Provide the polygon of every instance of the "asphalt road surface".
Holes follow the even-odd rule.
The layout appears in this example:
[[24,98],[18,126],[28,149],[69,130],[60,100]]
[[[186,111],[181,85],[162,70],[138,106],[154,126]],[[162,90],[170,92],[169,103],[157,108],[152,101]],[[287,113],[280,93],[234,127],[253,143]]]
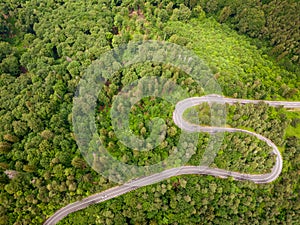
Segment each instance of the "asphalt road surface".
[[[225,104],[224,103],[232,104],[236,103],[245,104],[257,104],[262,101],[253,100],[237,99],[227,98],[217,95],[208,95],[206,96],[189,98],[177,103],[173,115],[173,120],[177,126],[184,130],[192,132],[206,132],[210,133],[223,132],[242,132],[254,136],[268,144],[273,149],[272,154],[276,154],[276,162],[270,173],[264,174],[246,174],[202,166],[185,166],[166,170],[162,172],[145,177],[135,179],[120,186],[114,187],[100,193],[92,195],[80,201],[69,204],[57,211],[45,221],[44,225],[51,225],[55,224],[71,213],[85,208],[92,204],[103,202],[121,195],[141,187],[153,184],[174,176],[186,174],[201,174],[210,175],[223,178],[232,177],[237,180],[249,180],[258,183],[268,183],[274,181],[280,175],[282,168],[282,158],[276,145],[269,139],[259,134],[249,131],[237,128],[215,127],[205,127],[189,123],[183,119],[183,114],[186,109],[200,104],[204,102]],[[263,101],[273,107],[282,106],[286,108],[300,108],[300,102],[268,101]]]

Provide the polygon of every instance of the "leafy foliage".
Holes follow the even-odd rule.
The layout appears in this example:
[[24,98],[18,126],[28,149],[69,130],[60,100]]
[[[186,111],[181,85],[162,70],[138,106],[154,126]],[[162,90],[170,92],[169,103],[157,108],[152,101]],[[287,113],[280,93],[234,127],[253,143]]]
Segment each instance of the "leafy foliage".
[[[1,2],[0,27],[0,224],[40,224],[60,207],[115,185],[90,168],[80,154],[76,145],[72,125],[72,100],[79,80],[88,66],[104,52],[123,43],[150,39],[170,41],[191,48],[208,63],[216,79],[222,86],[226,95],[234,97],[260,99],[299,99],[299,77],[296,70],[285,70],[264,53],[269,50],[263,43],[239,35],[225,24],[220,24],[212,18],[206,18],[206,13],[220,16],[219,22],[229,22],[242,33],[270,41],[275,53],[284,61],[288,58],[298,63],[299,47],[297,32],[299,20],[295,19],[298,11],[298,2],[281,1],[245,2],[244,6],[237,1],[230,1],[230,6],[216,0],[200,1],[200,6],[195,0],[161,1],[109,1],[105,0],[87,1],[48,0],[34,1],[5,0]],[[100,205],[96,205],[71,215],[60,223],[65,224],[198,224],[206,223],[225,224],[229,221],[239,224],[297,223],[299,219],[299,164],[300,158],[298,112],[287,112],[282,109],[271,109],[264,105],[254,106],[234,106],[229,109],[229,124],[234,127],[248,127],[268,137],[281,147],[285,164],[282,176],[274,184],[256,185],[250,182],[239,182],[206,176],[189,176],[175,177],[160,183],[143,188]],[[203,91],[188,75],[167,65],[148,63],[127,68],[117,74],[106,88],[106,94],[99,97],[99,111],[94,113],[102,119],[98,125],[100,136],[116,157],[133,164],[147,164],[150,157],[153,162],[167,156],[176,144],[180,131],[172,122],[172,108],[165,102],[159,99],[142,99],[131,112],[130,128],[137,134],[147,136],[149,131],[148,120],[159,115],[167,121],[167,141],[149,154],[132,156],[132,150],[121,147],[115,137],[108,117],[112,97],[122,86],[135,79],[146,75],[163,76],[171,79],[181,86],[192,96],[203,95]],[[269,151],[264,144],[239,134],[226,136],[223,146],[216,159],[215,166],[252,172],[262,172],[270,167],[273,161],[265,153]],[[199,162],[202,147],[207,143],[207,134],[200,134],[198,153],[191,158],[190,165]],[[246,168],[242,168],[245,162],[254,162]],[[264,160],[269,167],[260,167]],[[259,49],[250,43],[260,44]],[[246,154],[240,158],[240,150]]]

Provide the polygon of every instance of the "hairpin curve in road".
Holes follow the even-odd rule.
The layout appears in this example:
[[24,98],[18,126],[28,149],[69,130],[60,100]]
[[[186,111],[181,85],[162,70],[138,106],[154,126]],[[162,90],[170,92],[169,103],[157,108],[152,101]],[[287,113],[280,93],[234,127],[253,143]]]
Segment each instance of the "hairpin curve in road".
[[[181,166],[183,167],[169,169],[159,173],[148,176],[135,179],[120,186],[117,186],[96,194],[90,196],[82,200],[70,204],[60,209],[45,221],[44,225],[54,225],[69,214],[71,213],[85,208],[92,204],[103,202],[121,195],[144,186],[150,185],[171,177],[175,175],[192,174],[205,174],[223,178],[232,177],[237,180],[249,180],[258,183],[268,183],[277,179],[281,172],[282,168],[282,158],[276,145],[269,139],[257,133],[237,128],[213,127],[205,127],[189,123],[183,119],[183,113],[186,109],[204,102],[215,103],[225,103],[232,104],[236,103],[245,104],[257,104],[262,101],[254,100],[238,99],[228,98],[218,95],[213,94],[200,97],[196,97],[185,99],[177,103],[173,115],[173,119],[176,125],[182,129],[192,132],[206,132],[210,133],[225,132],[242,132],[254,136],[268,144],[273,149],[272,153],[276,155],[276,162],[270,173],[264,174],[247,174],[229,171],[221,169],[204,166]],[[300,108],[300,102],[274,101],[263,101],[268,104],[275,107],[282,106],[286,108]]]

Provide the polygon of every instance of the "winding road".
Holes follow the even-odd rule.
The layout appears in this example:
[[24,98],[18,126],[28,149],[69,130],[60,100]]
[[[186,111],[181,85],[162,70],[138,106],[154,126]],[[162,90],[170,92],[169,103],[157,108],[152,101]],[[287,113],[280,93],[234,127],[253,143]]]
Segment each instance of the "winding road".
[[[114,187],[100,193],[92,195],[80,201],[75,202],[68,205],[55,212],[54,214],[45,221],[44,225],[53,225],[71,213],[85,208],[93,204],[103,202],[121,195],[141,187],[153,184],[174,176],[186,174],[201,174],[210,175],[223,178],[232,177],[237,180],[249,180],[258,183],[267,183],[276,180],[281,173],[283,161],[277,146],[269,139],[259,134],[249,131],[237,128],[215,127],[204,127],[187,122],[183,118],[183,114],[186,109],[200,104],[204,102],[215,103],[225,103],[232,104],[236,103],[245,104],[257,104],[262,101],[254,100],[236,99],[223,97],[218,95],[205,95],[207,96],[189,98],[182,101],[178,102],[173,113],[173,119],[175,124],[182,129],[191,132],[206,132],[210,133],[223,132],[242,132],[254,136],[268,144],[273,149],[272,154],[276,154],[276,162],[270,173],[264,174],[245,174],[216,168],[212,168],[204,166],[185,166],[166,170],[162,172],[145,177],[138,178],[119,186]],[[263,101],[273,107],[282,106],[286,108],[300,108],[300,102],[270,101]]]

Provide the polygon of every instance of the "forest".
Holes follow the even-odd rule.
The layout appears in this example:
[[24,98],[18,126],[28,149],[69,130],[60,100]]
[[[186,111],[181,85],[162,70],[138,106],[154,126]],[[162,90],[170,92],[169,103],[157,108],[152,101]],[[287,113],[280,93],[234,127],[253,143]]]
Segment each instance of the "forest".
[[[60,0],[0,0],[0,212],[0,224],[26,225],[31,224],[41,224],[57,210],[68,204],[117,185],[94,170],[83,157],[77,145],[72,120],[73,101],[78,83],[85,73],[87,68],[104,53],[123,44],[139,41],[154,40],[173,43],[195,52],[208,66],[226,97],[247,99],[300,101],[300,47],[299,18],[300,2],[296,0],[174,0],[150,1],[133,0],[94,0],[90,1]],[[85,209],[69,215],[58,224],[222,224],[297,224],[300,220],[300,112],[295,109],[276,108],[262,104],[226,105],[226,126],[254,131],[272,140],[280,149],[284,162],[282,174],[275,182],[260,185],[249,181],[239,181],[204,175],[188,175],[173,177],[162,182],[141,188],[103,203],[92,205]],[[158,117],[166,121],[166,138],[151,151],[134,151],[126,146],[116,137],[110,115],[114,97],[121,89],[134,80],[154,76],[170,79],[191,97],[204,95],[202,87],[185,72],[171,65],[154,62],[146,62],[121,69],[111,77],[98,97],[95,114],[98,136],[112,156],[122,162],[134,165],[144,165],[153,164],[166,158],[175,151],[181,131],[173,122],[172,115],[175,106],[160,98],[146,97],[137,102],[130,112],[129,128],[135,135],[146,138],[150,135],[152,119]],[[223,142],[211,167],[256,174],[269,172],[275,161],[268,144],[242,133],[225,133]],[[207,125],[210,119],[210,109],[204,104],[184,112],[187,120]],[[209,140],[209,133],[200,133],[196,151],[186,165],[198,165]]]

